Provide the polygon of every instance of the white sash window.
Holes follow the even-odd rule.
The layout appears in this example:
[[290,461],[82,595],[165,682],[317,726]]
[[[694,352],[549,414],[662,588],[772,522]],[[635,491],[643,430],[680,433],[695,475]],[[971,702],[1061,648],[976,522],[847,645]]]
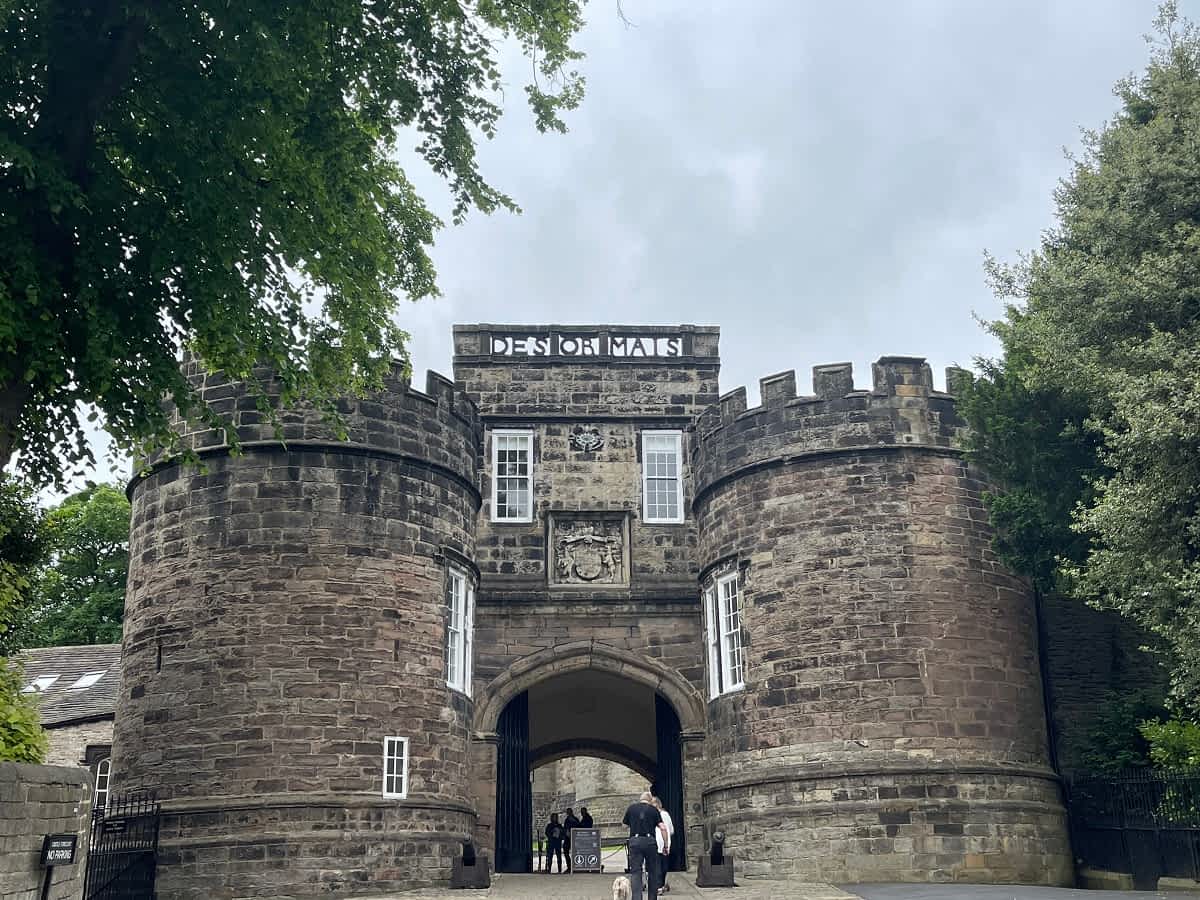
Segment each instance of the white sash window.
[[744,688],[744,665],[741,635],[741,603],[736,572],[718,578],[704,593],[705,634],[708,659],[710,699]]
[[492,437],[492,471],[493,477],[492,520],[499,522],[532,522],[533,466],[533,431],[495,430]]
[[470,695],[473,663],[474,592],[471,580],[464,571],[450,566],[447,570],[446,597],[448,612],[446,650],[446,679],[449,686]]
[[383,797],[405,799],[407,795],[408,753],[408,738],[390,736],[383,739]]
[[643,521],[650,523],[679,523],[684,522],[682,468],[682,433],[678,431],[642,431]]

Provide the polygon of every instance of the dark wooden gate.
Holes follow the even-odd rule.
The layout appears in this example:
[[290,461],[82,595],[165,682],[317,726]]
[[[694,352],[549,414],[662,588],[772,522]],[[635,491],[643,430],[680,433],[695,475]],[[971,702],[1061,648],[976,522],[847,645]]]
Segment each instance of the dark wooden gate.
[[671,816],[675,829],[669,861],[670,871],[680,871],[686,869],[685,829],[683,815],[683,772],[681,730],[680,721],[672,705],[660,695],[655,694],[655,707],[657,767],[655,785],[655,793]]
[[106,810],[94,810],[83,896],[84,900],[154,900],[160,814],[160,805],[152,794],[144,792],[131,792],[123,795],[110,795]]
[[511,700],[500,716],[497,727],[499,741],[498,748],[496,798],[496,868],[498,872],[520,873],[533,871],[532,839],[533,835],[532,806],[532,786],[530,780],[529,725],[529,699],[526,691]]

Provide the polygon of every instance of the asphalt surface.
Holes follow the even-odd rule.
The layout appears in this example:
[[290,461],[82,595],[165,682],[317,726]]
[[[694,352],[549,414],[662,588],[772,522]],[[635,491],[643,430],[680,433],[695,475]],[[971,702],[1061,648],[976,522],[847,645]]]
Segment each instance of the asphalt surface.
[[998,885],[942,885],[883,884],[840,886],[842,890],[866,900],[1200,900],[1200,893],[1184,892],[1130,891],[1108,891]]

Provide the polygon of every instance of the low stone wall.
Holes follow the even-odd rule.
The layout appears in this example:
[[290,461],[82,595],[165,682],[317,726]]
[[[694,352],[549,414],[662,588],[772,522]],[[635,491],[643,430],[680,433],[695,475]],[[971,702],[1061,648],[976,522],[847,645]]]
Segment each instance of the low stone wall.
[[76,862],[72,865],[54,867],[49,897],[53,900],[75,900],[81,895],[86,861],[87,827],[90,819],[91,775],[85,770],[74,767],[32,765],[4,762],[0,766],[0,897],[4,900],[37,900],[40,896],[45,871],[39,863],[44,835],[55,833],[74,833],[78,835]]

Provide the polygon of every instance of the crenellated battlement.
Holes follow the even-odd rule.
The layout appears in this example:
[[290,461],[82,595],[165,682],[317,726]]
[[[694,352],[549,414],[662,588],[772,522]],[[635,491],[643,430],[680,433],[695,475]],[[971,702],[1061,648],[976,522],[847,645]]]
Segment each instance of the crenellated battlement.
[[965,425],[956,410],[952,389],[971,373],[955,367],[946,369],[947,392],[935,390],[930,365],[921,357],[884,356],[872,365],[872,386],[870,390],[855,389],[851,363],[837,363],[814,366],[812,372],[813,395],[798,395],[796,372],[788,371],[760,378],[761,405],[748,409],[746,388],[740,387],[723,395],[696,422],[692,458],[696,495],[699,499],[711,484],[742,469],[793,456],[902,445],[955,449]]
[[[473,484],[476,478],[482,437],[481,419],[473,401],[448,378],[431,370],[427,373],[424,392],[414,387],[399,363],[394,364],[381,389],[362,398],[348,397],[338,400],[336,408],[345,430],[341,436],[322,410],[311,404],[299,403],[278,411],[277,422],[260,408],[260,400],[245,382],[229,378],[222,372],[207,372],[199,361],[190,358],[182,364],[186,376],[206,405],[232,423],[244,448],[275,444],[302,446],[325,444],[420,459],[449,469]],[[224,434],[217,430],[184,422],[175,418],[188,448],[211,455],[228,446]],[[255,373],[268,405],[276,408],[284,385],[265,368]]]

